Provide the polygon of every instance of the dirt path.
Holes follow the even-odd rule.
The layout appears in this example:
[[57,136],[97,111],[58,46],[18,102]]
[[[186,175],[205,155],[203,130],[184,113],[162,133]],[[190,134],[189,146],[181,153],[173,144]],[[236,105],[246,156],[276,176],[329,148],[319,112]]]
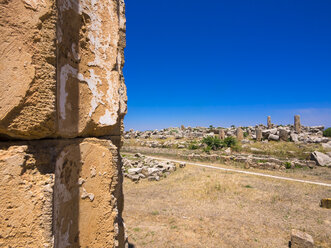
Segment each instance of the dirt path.
[[[240,169],[234,169],[221,167],[209,165],[193,162],[178,160],[171,159],[145,155],[146,157],[159,160],[166,161],[172,161],[178,163],[187,163],[191,165],[207,168],[219,170],[232,172],[250,175],[272,178],[276,179],[289,181],[303,183],[318,185],[327,187],[331,187],[331,184],[306,180],[292,178],[279,176],[272,175],[264,173],[255,172],[239,170]],[[128,154],[130,153],[125,153]]]

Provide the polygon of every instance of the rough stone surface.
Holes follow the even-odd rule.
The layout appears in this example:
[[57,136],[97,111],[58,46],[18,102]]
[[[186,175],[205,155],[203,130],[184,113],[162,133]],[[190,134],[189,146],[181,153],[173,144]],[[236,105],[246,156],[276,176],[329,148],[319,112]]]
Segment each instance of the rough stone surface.
[[262,130],[259,128],[257,128],[256,131],[256,141],[261,141],[262,139]]
[[56,28],[56,6],[54,0],[35,1],[35,0],[14,0],[10,1],[0,1],[0,30],[1,34],[0,39],[0,138],[4,138],[31,139],[51,136],[54,132],[56,128],[56,50],[55,46]]
[[47,247],[51,248],[76,247],[124,247],[125,238],[123,221],[121,215],[123,208],[121,160],[119,153],[127,98],[123,75],[126,22],[124,0],[102,0],[98,1],[76,0],[0,0],[0,140],[0,184],[0,247]]
[[278,141],[280,137],[277,135],[273,134],[269,134],[268,139],[268,140],[277,141]]
[[294,118],[294,128],[297,133],[300,133],[301,132],[301,128],[300,117],[299,115],[295,115]]
[[28,145],[14,145],[7,147],[0,147],[0,190],[1,194],[0,199],[0,247],[29,247],[33,248],[46,247],[52,248],[52,203],[54,175],[48,172],[48,165],[39,169],[39,164],[34,155],[30,153]]
[[[118,174],[120,165],[116,146],[105,140],[92,139],[88,139],[76,144],[70,144],[64,147],[57,157],[55,165],[54,204],[55,247],[114,247],[117,242],[115,238],[119,236],[119,230],[117,220],[122,210],[122,195],[120,195],[119,184],[121,182]],[[78,183],[80,178],[85,181],[81,185]]]
[[58,53],[58,73],[57,77],[58,83],[58,134],[63,137],[119,135],[121,131],[121,120],[126,112],[126,91],[122,71],[124,63],[125,27],[124,4],[122,0],[100,1],[88,1],[82,0],[76,1],[58,0],[59,18],[57,29]]
[[126,156],[123,160],[123,164],[122,171],[124,176],[130,179],[135,182],[139,182],[140,179],[147,179],[153,181],[159,181],[160,179],[169,175],[173,172],[178,168],[176,167],[183,168],[187,165],[184,163],[180,163],[178,164],[170,160],[168,161],[161,161],[147,157],[138,153],[133,156]]
[[[14,244],[18,247],[102,247],[113,247],[124,244],[124,233],[121,215],[123,208],[121,168],[121,162],[118,152],[119,139],[114,141],[91,138],[86,139],[52,140],[6,143],[0,143],[0,189],[1,193],[0,204],[0,247],[10,247]],[[89,197],[81,197],[86,193]]]
[[219,131],[219,137],[222,141],[225,137],[225,133],[223,129],[222,129],[220,130]]
[[126,26],[124,0],[99,1],[93,2],[82,0],[75,1],[65,0],[46,0],[42,1],[20,0],[12,1],[0,1],[0,30],[2,34],[0,40],[0,138],[5,139],[11,138],[28,140],[51,137],[57,138],[62,137],[120,135],[122,129],[122,119],[126,112],[126,90],[122,70],[124,63],[124,50],[126,42],[125,33]]
[[291,233],[291,248],[313,248],[314,246],[314,241],[311,235],[301,231],[293,229]]
[[269,115],[267,118],[267,128],[270,129],[271,129],[273,125],[272,125],[271,121],[271,117]]
[[236,136],[239,141],[243,140],[244,138],[243,132],[242,128],[238,127],[240,128],[237,128],[236,132]]
[[288,131],[284,129],[280,129],[279,132],[279,136],[280,140],[284,141],[288,141],[289,137],[288,136]]
[[292,141],[294,142],[298,142],[299,140],[298,139],[298,135],[294,133],[291,133],[290,136]]
[[317,165],[322,166],[326,166],[331,167],[331,158],[327,155],[323,153],[316,151],[312,153],[311,154],[311,159],[314,161],[316,161]]

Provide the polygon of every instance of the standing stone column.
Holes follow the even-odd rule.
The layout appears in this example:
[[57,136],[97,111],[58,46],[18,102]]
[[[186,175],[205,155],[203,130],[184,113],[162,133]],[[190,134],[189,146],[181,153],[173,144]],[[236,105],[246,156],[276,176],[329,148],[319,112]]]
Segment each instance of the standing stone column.
[[271,129],[272,127],[271,118],[269,115],[267,118],[267,125],[268,129]]
[[256,141],[260,142],[262,139],[262,130],[260,128],[256,128]]
[[240,127],[238,128],[237,128],[236,132],[236,136],[239,141],[243,140],[244,138],[243,131]]
[[225,139],[225,133],[223,129],[220,129],[219,132],[219,137],[221,140]]
[[0,66],[0,139],[0,193],[0,246],[8,247],[12,246],[33,248],[48,247],[60,248],[65,247],[124,247],[125,240],[122,216],[123,204],[122,179],[120,149],[123,130],[123,120],[127,106],[126,88],[123,75],[126,22],[125,17],[125,8],[123,0],[101,0],[97,1],[67,0],[19,1],[0,1]]
[[300,115],[295,115],[294,118],[294,128],[297,133],[300,133],[301,131],[301,130]]

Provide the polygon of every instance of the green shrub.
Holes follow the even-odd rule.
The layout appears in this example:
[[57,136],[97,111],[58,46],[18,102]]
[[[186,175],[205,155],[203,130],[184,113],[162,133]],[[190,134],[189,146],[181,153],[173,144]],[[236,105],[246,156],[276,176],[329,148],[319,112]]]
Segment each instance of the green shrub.
[[323,136],[326,137],[331,137],[331,127],[329,129],[328,127],[325,131],[324,129]]
[[204,152],[209,154],[211,150],[211,147],[207,146],[203,148],[203,150]]
[[291,163],[289,162],[284,162],[285,167],[286,169],[290,169],[291,167]]
[[249,133],[248,135],[248,132],[244,132],[243,135],[245,138],[248,137]]
[[236,146],[238,142],[236,138],[231,136],[227,137],[223,140],[223,142],[224,146],[227,147],[232,147]]
[[218,137],[214,136],[209,136],[204,138],[203,137],[202,143],[207,145],[207,147],[211,148],[209,149],[215,150],[220,149],[218,148],[222,147],[222,143],[220,139]]
[[198,141],[193,141],[188,144],[188,149],[191,150],[195,150],[199,148],[199,146],[197,142]]

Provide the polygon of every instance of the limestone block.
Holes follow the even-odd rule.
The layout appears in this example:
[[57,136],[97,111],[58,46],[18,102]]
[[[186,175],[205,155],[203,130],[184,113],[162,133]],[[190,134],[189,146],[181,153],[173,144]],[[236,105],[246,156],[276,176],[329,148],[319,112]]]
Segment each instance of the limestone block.
[[268,129],[271,129],[273,126],[271,121],[271,117],[269,115],[267,118],[267,125]]
[[55,248],[70,247],[116,247],[119,243],[120,229],[117,222],[120,217],[122,206],[118,210],[118,205],[122,205],[122,198],[119,198],[120,188],[119,179],[120,164],[118,160],[117,149],[106,141],[102,141],[94,139],[90,139],[77,144],[71,144],[65,147],[57,158],[55,172],[54,201],[54,212]]
[[0,76],[0,138],[5,139],[11,138],[28,140],[43,138],[67,138],[112,135],[119,135],[123,129],[123,118],[126,112],[126,90],[122,71],[124,64],[124,50],[126,42],[125,31],[125,9],[123,0],[103,0],[97,1],[75,0],[45,0],[41,1],[29,0],[14,0],[10,1],[0,1]]
[[295,115],[294,118],[294,128],[297,133],[300,133],[301,132],[301,128],[300,115]]
[[28,248],[52,247],[52,201],[54,177],[53,173],[47,173],[47,169],[40,171],[37,167],[37,163],[34,157],[28,151],[29,145],[15,145],[17,146],[3,147],[0,148],[0,241],[0,247],[30,247]]
[[92,1],[80,0],[76,1],[64,0],[58,0],[59,16],[57,37],[58,45],[58,106],[58,121],[59,135],[63,137],[111,135],[120,135],[121,121],[126,111],[126,91],[122,71],[124,63],[125,29],[124,2],[117,0],[108,0]]
[[34,248],[38,247],[124,247],[124,231],[121,214],[123,209],[121,162],[118,153],[120,138],[113,138],[113,141],[102,139],[88,138],[86,139],[54,140],[32,141],[8,143],[0,143],[0,247],[24,247]]
[[262,130],[260,128],[256,128],[256,141],[261,141],[262,139]]
[[219,131],[219,137],[221,140],[225,139],[225,133],[223,129],[222,129],[220,130]]
[[313,248],[314,246],[314,241],[311,235],[301,231],[293,229],[291,232],[291,248]]
[[50,136],[54,133],[56,125],[56,47],[55,43],[56,31],[56,11],[55,0],[45,0],[41,1],[31,0],[13,0],[11,1],[0,1],[0,110],[0,137],[5,138],[10,137],[24,139],[30,139]]
[[284,141],[288,141],[289,137],[288,132],[286,130],[282,129],[281,130],[280,128],[279,133],[280,140]]
[[236,132],[236,136],[239,141],[243,140],[244,136],[243,134],[243,130],[239,127],[240,128],[237,128]]

